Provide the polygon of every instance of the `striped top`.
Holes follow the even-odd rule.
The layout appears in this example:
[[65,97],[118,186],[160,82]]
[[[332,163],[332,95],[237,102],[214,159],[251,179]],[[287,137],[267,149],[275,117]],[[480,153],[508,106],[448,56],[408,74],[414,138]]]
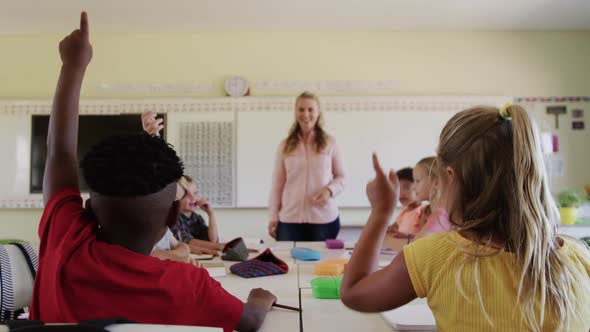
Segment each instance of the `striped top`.
[[[486,319],[482,310],[474,280],[474,262],[472,254],[476,248],[475,243],[454,232],[434,234],[428,238],[424,238],[404,247],[403,251],[408,271],[415,291],[418,297],[426,297],[436,320],[438,331],[528,331],[521,317],[520,306],[515,305],[520,275],[514,254],[507,252],[500,252],[492,247],[478,246],[479,254],[485,256],[478,259],[479,282],[482,302],[494,326],[490,325]],[[578,248],[572,246],[572,239],[565,238],[565,245],[558,250],[566,250],[568,256],[579,271],[590,283],[590,262],[583,260]],[[578,309],[581,319],[568,331],[588,331],[590,327],[590,293],[582,294],[584,306]],[[546,315],[543,331],[554,331],[557,324],[555,317],[549,311],[545,311]],[[461,280],[461,286],[467,299],[462,296],[457,286],[457,280]]]

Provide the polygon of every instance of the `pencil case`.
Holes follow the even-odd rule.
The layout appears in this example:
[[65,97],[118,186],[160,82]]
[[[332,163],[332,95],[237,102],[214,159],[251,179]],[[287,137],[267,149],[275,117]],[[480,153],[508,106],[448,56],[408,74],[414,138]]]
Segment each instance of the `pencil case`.
[[299,247],[294,247],[296,248],[292,248],[290,252],[292,257],[296,259],[307,261],[315,261],[320,260],[320,252],[312,249]]
[[328,239],[325,241],[327,249],[343,249],[344,247],[344,242],[340,240],[336,239]]
[[314,274],[324,276],[337,276],[342,274],[348,262],[348,259],[330,259],[325,261],[318,263],[314,266]]
[[239,237],[227,243],[223,249],[222,260],[233,261],[245,261],[249,255],[248,250],[243,239]]
[[340,290],[342,279],[341,275],[337,277],[321,277],[315,278],[311,280],[312,293],[314,298],[321,299],[340,299]]
[[239,263],[235,264],[230,267],[231,272],[244,278],[249,278],[260,277],[283,274],[287,273],[289,269],[288,265],[278,257],[276,257],[270,249],[266,249],[263,253],[252,259]]

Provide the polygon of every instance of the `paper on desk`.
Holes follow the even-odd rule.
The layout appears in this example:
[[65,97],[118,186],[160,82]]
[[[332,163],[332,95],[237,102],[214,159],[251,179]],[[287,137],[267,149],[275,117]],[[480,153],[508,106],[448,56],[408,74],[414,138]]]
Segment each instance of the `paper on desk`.
[[223,263],[219,262],[203,262],[202,265],[208,272],[210,276],[214,278],[217,277],[222,277],[227,275],[225,266]]
[[427,304],[408,304],[393,310],[381,313],[382,317],[395,329],[398,331],[436,331],[436,321],[430,309]]

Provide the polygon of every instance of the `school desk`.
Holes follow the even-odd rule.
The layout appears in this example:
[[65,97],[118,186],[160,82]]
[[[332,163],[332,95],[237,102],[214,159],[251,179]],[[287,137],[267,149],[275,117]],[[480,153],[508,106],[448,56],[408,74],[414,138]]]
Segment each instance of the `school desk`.
[[[285,274],[265,277],[251,278],[243,278],[231,273],[229,269],[231,265],[239,263],[234,261],[224,261],[217,257],[212,261],[217,262],[223,262],[226,268],[226,276],[215,278],[229,292],[246,303],[250,290],[256,288],[264,288],[277,296],[277,303],[298,308],[300,308],[297,266],[290,254],[290,250],[293,246],[293,242],[289,241],[287,242],[279,242],[269,243],[261,248],[261,252],[267,247],[271,248],[273,254],[289,265],[289,271]],[[300,332],[300,314],[295,311],[273,307],[267,315],[265,320],[259,331],[283,331],[287,332],[291,331],[296,332]],[[250,253],[249,259],[256,257],[259,253]]]
[[391,331],[392,329],[386,321],[377,313],[370,314],[357,312],[348,308],[338,299],[314,299],[311,289],[301,289],[301,303],[303,318],[303,331],[337,331],[341,332],[346,331],[380,332]]
[[396,238],[388,234],[386,234],[383,244],[384,247],[389,248],[396,252],[401,252],[403,247],[404,246],[408,244],[408,239],[406,238]]
[[[115,324],[104,327],[105,329],[111,332],[221,332],[224,330],[221,328],[206,327],[184,326],[166,325],[148,324]],[[6,325],[0,325],[0,332],[8,332],[9,330]],[[50,326],[53,325],[74,325],[72,324],[46,324]]]

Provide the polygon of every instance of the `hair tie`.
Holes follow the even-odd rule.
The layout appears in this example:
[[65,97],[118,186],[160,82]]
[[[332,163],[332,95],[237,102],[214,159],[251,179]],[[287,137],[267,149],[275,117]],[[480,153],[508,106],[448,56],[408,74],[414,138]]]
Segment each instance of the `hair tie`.
[[508,113],[508,109],[511,105],[512,104],[508,102],[506,103],[505,103],[504,107],[499,110],[499,115],[503,118],[507,120],[510,120],[511,118],[511,116],[509,112]]

